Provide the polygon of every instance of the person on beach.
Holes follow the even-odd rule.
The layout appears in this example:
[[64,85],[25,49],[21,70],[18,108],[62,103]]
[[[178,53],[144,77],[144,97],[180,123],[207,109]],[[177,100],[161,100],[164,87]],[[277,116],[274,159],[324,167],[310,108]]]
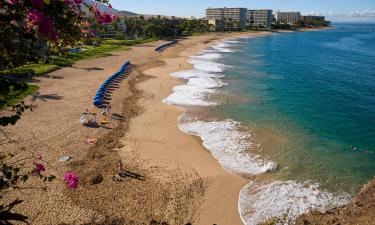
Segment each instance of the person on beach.
[[90,106],[86,105],[84,114],[89,114],[90,112],[89,111],[89,107]]
[[110,106],[105,106],[107,107],[103,108],[103,110],[101,114],[104,115],[105,115],[109,116],[110,114]]

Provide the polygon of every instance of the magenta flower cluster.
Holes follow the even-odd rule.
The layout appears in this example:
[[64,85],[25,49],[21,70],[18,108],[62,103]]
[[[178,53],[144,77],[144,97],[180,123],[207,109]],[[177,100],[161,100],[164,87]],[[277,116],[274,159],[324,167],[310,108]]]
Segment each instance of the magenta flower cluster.
[[67,172],[64,176],[64,180],[68,186],[72,189],[77,189],[78,187],[79,177],[77,175],[72,172]]
[[[34,161],[35,167],[32,172],[34,175],[43,177],[42,173],[46,171],[45,167],[42,163],[42,154],[39,152],[38,152],[35,158],[35,163]],[[72,189],[77,189],[78,187],[79,178],[75,173],[71,172],[67,172],[64,176],[64,180],[67,185]]]
[[50,40],[55,41],[58,39],[54,26],[53,21],[47,16],[44,13],[37,10],[30,10],[27,15],[28,20],[29,24],[32,24],[32,26],[36,26],[38,33],[41,37],[46,38]]
[[41,163],[35,163],[35,167],[33,172],[35,173],[33,174],[40,175],[41,175],[43,171],[44,173],[45,169],[45,168],[43,164]]
[[[31,8],[27,14],[27,29],[35,28],[37,31],[40,37],[45,38],[52,41],[58,41],[58,36],[53,21],[43,12],[44,4],[45,4],[44,0],[31,0]],[[116,18],[113,14],[105,13],[100,12],[98,2],[94,6],[94,13],[98,23],[101,24],[109,23],[113,22]],[[83,4],[83,0],[61,0],[65,2],[64,3],[68,4],[73,12],[80,13],[81,11],[81,5]],[[7,0],[8,4],[13,4],[22,5],[22,1],[18,0]],[[109,7],[112,8],[112,7],[109,3]],[[89,32],[92,33],[92,31]]]
[[[116,17],[115,15],[106,13],[101,13],[98,6],[100,5],[97,2],[94,7],[94,13],[96,17],[97,21],[99,24],[112,23],[114,20],[115,22]],[[111,7],[113,6],[109,5],[111,9]]]

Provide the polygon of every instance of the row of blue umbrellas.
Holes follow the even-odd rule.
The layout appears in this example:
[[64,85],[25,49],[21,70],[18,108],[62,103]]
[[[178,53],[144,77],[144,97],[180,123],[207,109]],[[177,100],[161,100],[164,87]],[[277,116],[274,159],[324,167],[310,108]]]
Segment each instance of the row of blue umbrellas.
[[105,81],[100,87],[96,93],[95,97],[94,98],[93,105],[99,107],[97,106],[101,106],[103,103],[104,96],[106,95],[107,91],[107,90],[112,82],[118,78],[123,74],[124,74],[130,64],[130,61],[126,61],[121,67],[120,70],[109,77],[105,80]]
[[177,43],[177,40],[175,40],[173,41],[168,43],[160,46],[154,50],[160,52],[161,51],[165,48],[175,44]]

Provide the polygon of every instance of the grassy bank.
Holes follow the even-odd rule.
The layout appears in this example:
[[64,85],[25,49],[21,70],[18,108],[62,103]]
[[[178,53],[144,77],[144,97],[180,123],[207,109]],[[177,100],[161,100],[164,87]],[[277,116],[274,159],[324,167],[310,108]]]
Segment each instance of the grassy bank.
[[0,109],[3,109],[7,107],[15,104],[27,96],[32,94],[36,92],[39,88],[38,86],[32,85],[25,83],[20,83],[1,78],[0,81],[1,85],[0,86]]
[[21,100],[29,95],[34,93],[38,90],[38,86],[18,82],[4,78],[5,77],[1,78],[1,76],[10,75],[20,76],[29,75],[41,75],[60,69],[61,67],[70,66],[77,62],[77,61],[92,58],[102,57],[113,51],[126,51],[131,49],[127,46],[121,45],[117,45],[113,44],[111,45],[105,44],[97,47],[89,46],[85,46],[80,52],[74,53],[69,53],[64,56],[51,56],[49,64],[44,63],[28,64],[20,67],[12,71],[0,71],[0,110],[15,104]]
[[94,47],[90,46],[83,48],[80,52],[74,53],[69,53],[64,56],[51,56],[49,64],[44,63],[30,64],[25,65],[18,68],[11,72],[7,71],[1,72],[0,74],[25,75],[40,75],[54,71],[62,67],[70,66],[77,62],[77,61],[92,58],[105,56],[108,53],[112,51],[126,50],[130,50],[130,48],[125,46],[119,45],[100,45],[102,46]]
[[117,45],[128,46],[132,46],[136,45],[150,42],[158,40],[157,38],[147,38],[145,39],[128,40],[124,40],[108,39],[104,39],[102,42],[102,44],[109,45]]

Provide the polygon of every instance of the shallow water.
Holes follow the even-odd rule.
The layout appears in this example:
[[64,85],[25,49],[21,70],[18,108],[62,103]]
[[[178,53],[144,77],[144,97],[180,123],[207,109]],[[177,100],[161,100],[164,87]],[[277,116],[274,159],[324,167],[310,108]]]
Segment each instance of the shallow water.
[[[344,204],[363,184],[375,175],[375,24],[337,24],[333,30],[279,34],[256,38],[243,38],[214,45],[189,60],[195,69],[170,74],[186,80],[186,84],[175,87],[174,92],[163,102],[190,107],[179,121],[181,130],[201,137],[203,144],[221,164],[225,170],[257,178],[243,188],[240,194],[239,209],[243,221],[248,225],[255,224],[273,216],[282,216],[288,221],[313,208],[323,211],[335,206]],[[191,107],[200,107],[195,112]]]
[[357,192],[364,183],[375,175],[375,51],[375,24],[339,24],[332,30],[285,34],[253,39],[242,39],[237,52],[223,56],[221,60],[232,66],[225,70],[225,78],[233,81],[223,90],[229,92],[257,98],[255,103],[224,106],[221,112],[230,117],[254,127],[261,126],[282,134],[290,141],[285,145],[275,146],[279,149],[270,157],[279,164],[282,173],[280,175],[283,179],[304,180],[312,180],[320,183],[323,187],[333,191]]

